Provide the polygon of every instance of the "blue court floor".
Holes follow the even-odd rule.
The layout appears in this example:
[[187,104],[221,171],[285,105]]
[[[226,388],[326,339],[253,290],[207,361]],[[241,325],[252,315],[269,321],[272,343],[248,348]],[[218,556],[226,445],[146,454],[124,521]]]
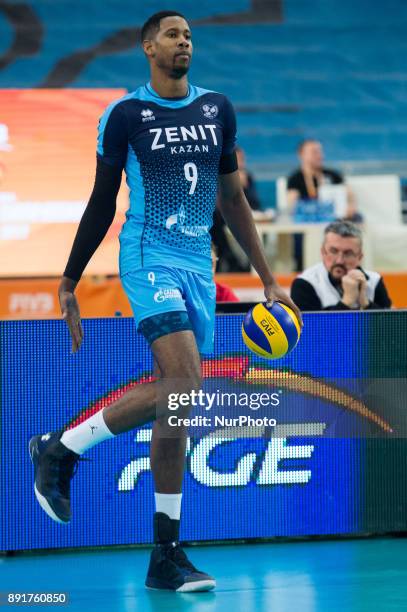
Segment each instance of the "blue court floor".
[[[281,543],[190,547],[187,552],[197,567],[213,574],[218,580],[217,590],[211,593],[183,594],[149,591],[144,588],[144,578],[150,550],[143,549],[37,554],[28,556],[0,557],[0,591],[37,592],[68,592],[70,602],[64,606],[48,605],[47,609],[61,609],[86,612],[90,611],[145,612],[167,610],[209,612],[221,610],[227,612],[250,611],[301,612],[396,611],[407,610],[407,539],[382,538],[335,541],[304,541]],[[45,608],[35,605],[32,609]],[[7,606],[1,609],[17,609]]]

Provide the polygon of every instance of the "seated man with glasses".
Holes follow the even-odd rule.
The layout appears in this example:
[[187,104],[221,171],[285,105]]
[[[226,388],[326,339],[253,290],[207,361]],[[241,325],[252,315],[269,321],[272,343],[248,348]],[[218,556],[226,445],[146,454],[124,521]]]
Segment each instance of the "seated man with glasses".
[[306,311],[333,310],[358,310],[391,308],[391,302],[382,278],[377,272],[362,269],[361,262],[363,257],[362,244],[362,235],[360,229],[350,221],[335,221],[327,226],[324,233],[324,239],[321,249],[322,262],[315,265],[305,270],[294,280],[291,289],[291,297],[301,310]]

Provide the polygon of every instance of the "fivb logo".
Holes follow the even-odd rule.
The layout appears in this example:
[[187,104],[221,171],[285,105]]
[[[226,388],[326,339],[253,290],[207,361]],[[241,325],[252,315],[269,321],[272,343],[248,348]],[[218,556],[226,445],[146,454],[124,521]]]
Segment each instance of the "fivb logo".
[[[310,481],[312,474],[310,469],[282,469],[279,464],[281,460],[285,463],[291,459],[310,459],[314,451],[314,445],[305,444],[301,445],[288,444],[287,437],[314,436],[322,436],[325,428],[325,423],[300,423],[294,424],[277,425],[274,429],[274,436],[266,442],[266,447],[259,471],[255,468],[260,457],[254,452],[247,452],[240,458],[234,470],[230,472],[218,471],[211,467],[211,458],[212,452],[221,447],[227,452],[227,445],[235,442],[242,433],[241,428],[236,430],[236,437],[230,437],[231,431],[218,431],[202,437],[192,449],[189,438],[187,445],[187,454],[190,472],[194,479],[203,486],[214,487],[247,486],[254,479],[258,485],[305,484]],[[134,490],[142,474],[151,470],[149,456],[143,456],[134,460],[125,467],[121,473],[118,484],[118,490],[122,492]],[[144,429],[137,432],[135,442],[140,443],[147,443],[151,442],[152,429]],[[264,432],[264,428],[258,427],[255,433],[251,431],[251,436],[260,437]]]

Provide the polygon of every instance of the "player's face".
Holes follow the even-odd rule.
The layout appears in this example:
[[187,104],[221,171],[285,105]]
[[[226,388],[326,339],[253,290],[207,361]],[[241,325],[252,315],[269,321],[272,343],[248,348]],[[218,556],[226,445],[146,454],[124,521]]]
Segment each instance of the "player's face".
[[321,249],[322,260],[326,268],[335,279],[340,279],[344,276],[351,270],[359,266],[363,256],[359,239],[355,237],[343,237],[329,231]]
[[151,51],[148,55],[154,63],[171,77],[175,79],[182,78],[189,70],[193,50],[190,30],[187,22],[181,17],[174,16],[162,19],[160,23],[160,29],[151,43]]

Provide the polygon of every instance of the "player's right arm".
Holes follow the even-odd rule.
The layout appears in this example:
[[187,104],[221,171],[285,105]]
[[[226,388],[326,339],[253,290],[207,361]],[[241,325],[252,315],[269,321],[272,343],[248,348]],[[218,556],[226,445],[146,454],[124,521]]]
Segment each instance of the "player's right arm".
[[79,225],[66,268],[60,283],[58,292],[62,316],[67,323],[72,340],[72,352],[76,352],[80,348],[83,338],[83,334],[78,303],[74,292],[86,266],[106,234],[115,216],[117,195],[120,188],[122,172],[127,156],[127,126],[124,114],[118,105],[107,109],[99,124],[97,165],[95,181],[92,193]]

